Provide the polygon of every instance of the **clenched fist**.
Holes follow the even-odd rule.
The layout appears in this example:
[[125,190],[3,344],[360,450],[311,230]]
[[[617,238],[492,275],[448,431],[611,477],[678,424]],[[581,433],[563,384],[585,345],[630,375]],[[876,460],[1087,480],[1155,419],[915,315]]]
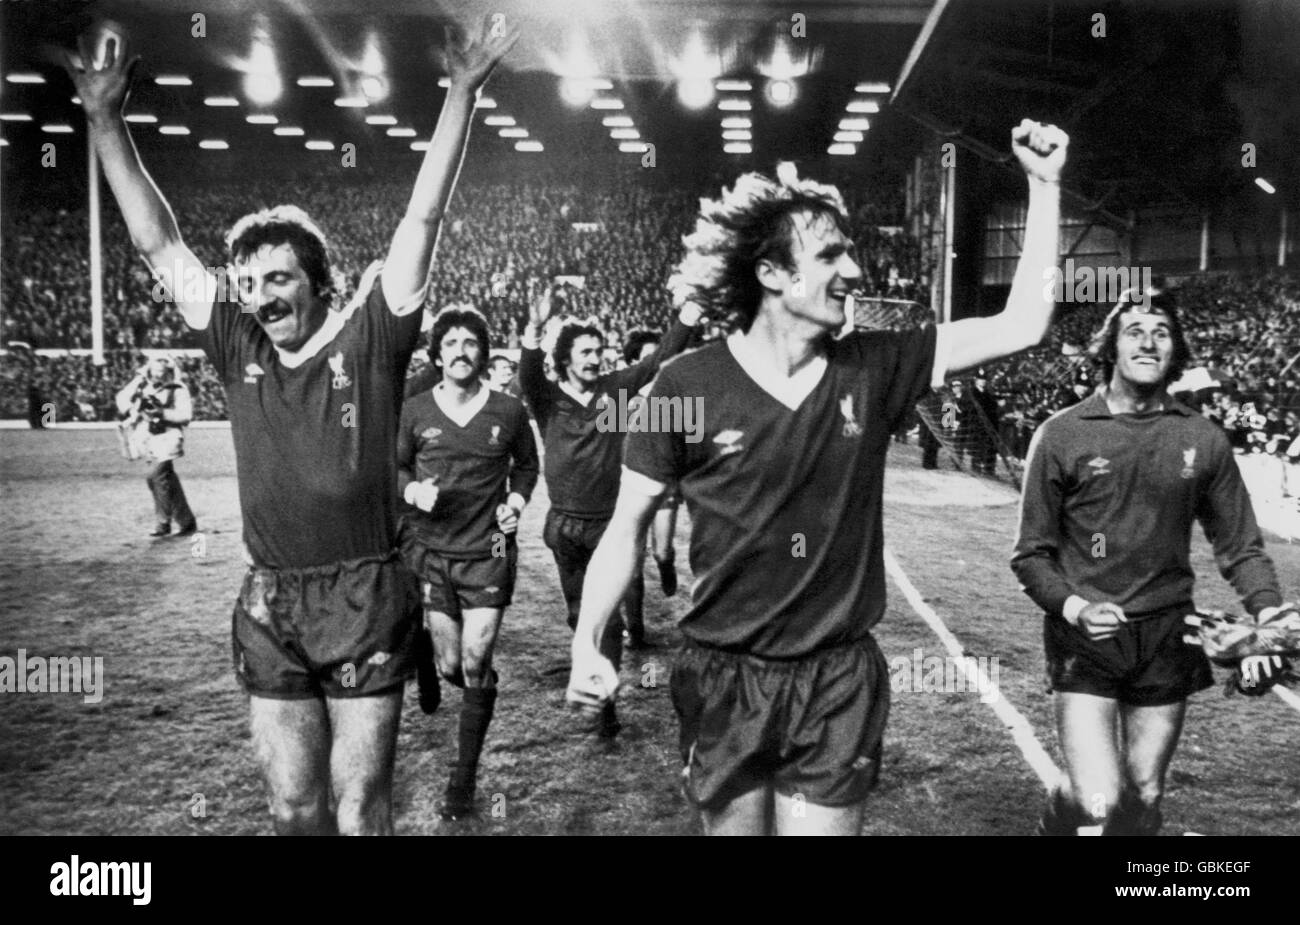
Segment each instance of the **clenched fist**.
[[1017,159],[1030,179],[1048,183],[1059,182],[1061,172],[1065,163],[1069,137],[1065,132],[1053,125],[1046,125],[1024,118],[1011,132],[1012,149]]
[[431,511],[435,505],[438,495],[438,487],[431,478],[418,482],[414,481],[408,484],[404,493],[404,499],[410,504],[422,511],[427,513]]

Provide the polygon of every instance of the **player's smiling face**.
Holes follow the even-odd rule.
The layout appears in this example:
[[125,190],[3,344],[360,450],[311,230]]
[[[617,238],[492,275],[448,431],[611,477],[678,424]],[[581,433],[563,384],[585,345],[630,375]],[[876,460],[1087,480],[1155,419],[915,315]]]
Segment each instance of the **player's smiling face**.
[[484,349],[477,336],[467,328],[452,327],[443,337],[439,346],[439,361],[445,378],[457,386],[465,386],[480,376],[483,368]]
[[570,353],[568,375],[570,380],[584,385],[593,386],[601,375],[601,366],[603,343],[601,339],[590,335],[582,335],[575,338]]
[[1166,314],[1134,311],[1122,313],[1119,320],[1116,347],[1116,360],[1114,374],[1130,386],[1145,390],[1162,386],[1168,377],[1173,355],[1173,341],[1170,321]]
[[287,351],[296,351],[323,325],[328,309],[324,302],[319,298],[291,246],[285,243],[278,245],[265,245],[247,260],[237,264],[240,300],[244,310],[252,313],[275,346]]
[[778,270],[772,279],[779,289],[783,307],[788,314],[827,330],[837,330],[844,325],[846,296],[860,283],[861,271],[851,255],[852,244],[829,215],[803,213],[795,216],[791,247],[793,271]]

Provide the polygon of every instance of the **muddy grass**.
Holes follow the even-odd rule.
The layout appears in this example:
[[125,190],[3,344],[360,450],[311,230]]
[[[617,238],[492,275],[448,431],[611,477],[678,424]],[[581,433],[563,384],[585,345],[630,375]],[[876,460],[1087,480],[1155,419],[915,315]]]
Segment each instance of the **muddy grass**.
[[[241,574],[238,510],[229,433],[202,429],[189,436],[189,455],[177,466],[205,536],[201,551],[186,540],[150,541],[150,503],[139,466],[119,459],[111,431],[0,432],[0,652],[104,657],[107,689],[98,705],[71,694],[0,694],[0,834],[265,833],[270,831],[249,745],[245,701],[229,669],[229,608]],[[647,621],[655,648],[634,655],[624,668],[623,735],[612,745],[582,735],[562,701],[569,634],[551,557],[539,539],[545,500],[541,492],[522,520],[519,586],[497,650],[502,692],[480,774],[481,819],[471,823],[443,824],[434,812],[454,748],[456,693],[431,720],[408,697],[403,716],[395,792],[398,829],[406,834],[697,833],[699,827],[677,789],[676,727],[666,684],[685,594],[666,602],[648,574]],[[913,447],[893,451],[885,534],[906,572],[972,654],[998,656],[1000,686],[1059,762],[1043,685],[1040,621],[1006,566],[1015,526],[1014,496],[960,474],[922,472]],[[1040,784],[1001,724],[976,694],[895,693],[882,776],[864,831],[869,834],[1023,834],[1031,829],[1040,804]],[[1300,715],[1272,695],[1258,702],[1210,691],[1195,698],[1173,771],[1166,811],[1168,833],[1300,834]],[[890,610],[877,635],[886,655],[944,655],[938,641],[891,585]],[[1198,536],[1195,555],[1202,605],[1233,607],[1232,591],[1218,576],[1207,544]],[[1300,590],[1300,549],[1271,543],[1285,589]],[[679,529],[679,563],[685,564],[685,529]],[[206,816],[193,816],[196,795],[202,795]]]

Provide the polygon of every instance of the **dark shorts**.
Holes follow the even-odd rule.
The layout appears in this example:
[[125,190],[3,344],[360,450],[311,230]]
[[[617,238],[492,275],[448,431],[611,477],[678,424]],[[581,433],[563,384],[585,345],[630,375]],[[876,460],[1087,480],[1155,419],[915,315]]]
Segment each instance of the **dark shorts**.
[[793,661],[773,661],[686,644],[673,665],[671,680],[673,702],[679,718],[684,787],[688,798],[705,810],[717,811],[734,799],[757,788],[770,786],[785,796],[801,795],[807,802],[832,808],[861,804],[877,781],[890,696],[888,666],[873,637],[868,638]]
[[543,540],[552,551],[558,569],[562,593],[566,601],[569,627],[576,628],[587,566],[609,522],[609,518],[583,518],[559,512],[552,508],[547,512],[543,532]]
[[609,517],[590,518],[580,517],[557,511],[552,507],[546,514],[542,539],[557,557],[561,556],[583,562],[589,561],[610,521]]
[[403,537],[402,558],[420,581],[423,608],[458,618],[465,608],[505,608],[511,604],[517,575],[517,545],[513,536],[506,537],[502,549],[504,555],[470,559],[449,558],[423,545],[417,537],[409,533]]
[[1113,699],[1132,706],[1159,706],[1177,703],[1214,684],[1210,664],[1201,647],[1183,643],[1184,616],[1195,611],[1190,603],[1134,618],[1122,625],[1114,638],[1098,642],[1089,639],[1086,634],[1060,617],[1045,617],[1044,638],[1049,689],[1056,692],[1083,693]]
[[341,698],[374,695],[396,690],[414,673],[413,640],[419,623],[419,594],[415,578],[395,554],[385,559],[369,558],[304,569],[249,568],[233,611],[232,638],[235,675],[248,694],[277,699]]

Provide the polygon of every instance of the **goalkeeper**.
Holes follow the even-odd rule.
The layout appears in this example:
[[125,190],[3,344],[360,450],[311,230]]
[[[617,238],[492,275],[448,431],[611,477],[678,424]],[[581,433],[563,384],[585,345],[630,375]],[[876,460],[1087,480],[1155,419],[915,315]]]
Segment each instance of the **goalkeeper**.
[[[1091,348],[1106,383],[1094,395],[1048,419],[1037,432],[1029,453],[1018,538],[1011,565],[1027,594],[1046,612],[1044,630],[1047,669],[1067,778],[1051,796],[1039,830],[1042,834],[1157,834],[1164,781],[1183,725],[1187,697],[1214,684],[1204,649],[1184,642],[1184,618],[1195,611],[1189,554],[1193,521],[1201,522],[1221,570],[1251,614],[1264,624],[1278,615],[1282,604],[1274,568],[1267,554],[1227,438],[1217,426],[1169,397],[1165,386],[1180,376],[1190,354],[1171,292],[1129,292],[1109,314]],[[1281,661],[1256,652],[1243,666],[1244,676],[1268,684]]]

